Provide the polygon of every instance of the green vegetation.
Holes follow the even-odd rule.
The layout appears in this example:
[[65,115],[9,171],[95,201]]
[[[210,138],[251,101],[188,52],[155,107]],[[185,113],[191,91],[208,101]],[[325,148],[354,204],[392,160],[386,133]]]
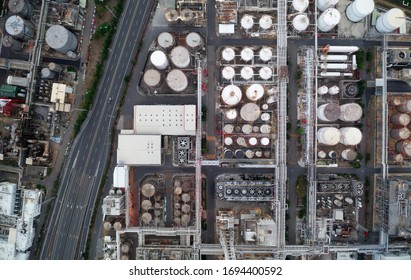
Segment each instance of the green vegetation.
[[358,153],[357,156],[356,160],[357,159],[359,161],[361,161],[363,159],[363,155],[360,153]]
[[103,37],[109,33],[112,26],[108,23],[103,23],[98,27],[92,37],[92,39],[98,39]]
[[66,72],[77,72],[77,69],[75,67],[71,66],[67,66],[66,70],[68,71]]
[[41,184],[36,184],[36,189],[37,189],[43,192],[44,194],[45,196],[47,192],[47,190],[46,186],[45,186]]
[[299,219],[303,219],[305,217],[306,213],[306,209],[304,208],[303,208],[299,210],[298,213],[298,217]]
[[302,205],[305,207],[307,203],[307,187],[308,183],[307,179],[305,175],[300,175],[297,179],[296,191],[297,199],[297,203],[298,205]]
[[208,147],[206,137],[202,137],[201,146],[201,150],[203,155],[208,153]]
[[303,72],[302,70],[298,69],[296,73],[296,80],[299,81],[301,79]]
[[207,108],[204,104],[201,108],[201,112],[202,112],[201,116],[202,122],[206,122],[207,120],[207,112],[208,114],[207,109]]
[[367,163],[371,161],[371,155],[372,154],[368,153],[366,155],[366,161]]
[[351,165],[353,168],[357,168],[357,169],[361,168],[361,166],[360,162],[356,161],[355,161],[351,163]]
[[365,93],[366,87],[366,81],[363,79],[362,79],[357,83],[359,91],[359,95],[361,96]]
[[367,62],[371,62],[372,60],[372,58],[373,56],[371,51],[367,51],[366,56],[366,60]]
[[356,54],[357,60],[358,69],[364,69],[365,67],[365,54],[364,50],[360,49]]
[[124,77],[124,81],[126,82],[127,85],[131,80],[131,75],[127,75]]
[[289,131],[291,129],[292,125],[290,122],[287,122],[287,131]]
[[299,126],[296,130],[297,135],[301,136],[301,134],[302,136],[305,132],[304,128],[300,127]]

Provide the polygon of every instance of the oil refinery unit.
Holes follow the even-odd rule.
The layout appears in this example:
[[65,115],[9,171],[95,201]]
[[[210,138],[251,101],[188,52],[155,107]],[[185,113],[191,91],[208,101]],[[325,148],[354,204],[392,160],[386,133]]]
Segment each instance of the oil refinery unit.
[[173,25],[180,24],[192,26],[201,27],[204,23],[205,19],[204,15],[207,7],[207,1],[203,0],[198,0],[194,1],[188,0],[166,0],[165,3],[165,9],[164,16],[168,24]]

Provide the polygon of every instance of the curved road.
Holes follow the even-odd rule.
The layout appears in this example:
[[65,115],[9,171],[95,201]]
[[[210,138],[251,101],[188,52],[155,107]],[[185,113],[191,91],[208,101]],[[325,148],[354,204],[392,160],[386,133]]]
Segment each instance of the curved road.
[[57,200],[47,227],[47,231],[41,254],[39,259],[51,259],[64,260],[81,259],[81,253],[85,247],[91,217],[103,173],[108,159],[110,134],[123,85],[125,76],[128,70],[133,56],[143,33],[146,22],[149,18],[152,1],[129,1],[125,5],[111,48],[111,52],[95,98],[95,102],[87,120],[84,124],[82,130],[74,143],[62,173]]

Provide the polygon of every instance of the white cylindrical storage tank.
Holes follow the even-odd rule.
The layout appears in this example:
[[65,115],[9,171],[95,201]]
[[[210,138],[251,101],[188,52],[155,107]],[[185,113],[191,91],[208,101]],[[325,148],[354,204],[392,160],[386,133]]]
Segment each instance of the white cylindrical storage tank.
[[234,60],[235,56],[235,52],[233,48],[228,47],[226,48],[222,51],[222,56],[223,60],[227,61],[231,61]]
[[249,67],[250,66],[246,66],[242,68],[240,73],[242,78],[245,80],[249,80],[253,78],[254,72],[253,68]]
[[2,39],[2,43],[4,47],[11,48],[11,50],[16,51],[21,51],[23,48],[23,43],[20,41],[16,39],[15,39],[10,35],[4,35]]
[[374,0],[356,0],[348,6],[346,10],[346,15],[349,20],[353,22],[358,22],[365,18],[368,15],[372,13],[375,7]]
[[321,63],[320,66],[321,69],[329,69],[333,70],[338,69],[338,70],[343,69],[348,69],[348,64],[340,63]]
[[390,134],[391,137],[395,139],[399,139],[403,140],[408,139],[411,135],[411,134],[410,130],[406,127],[401,127],[403,128],[399,128],[391,129]]
[[227,119],[230,120],[235,120],[237,118],[238,114],[237,110],[235,109],[228,109],[230,110],[226,110],[224,114]]
[[320,143],[325,145],[332,146],[336,145],[339,143],[341,134],[340,133],[339,129],[338,129],[334,127],[321,127],[317,132],[317,138]]
[[63,69],[62,66],[53,62],[51,62],[48,64],[48,68],[52,71],[57,72],[55,73],[60,73],[62,70]]
[[346,55],[321,55],[320,58],[321,61],[348,61],[348,56]]
[[294,29],[299,32],[305,31],[308,28],[309,24],[309,19],[307,15],[300,14],[300,15],[295,16],[292,22]]
[[260,116],[261,112],[259,106],[253,103],[248,103],[244,105],[243,105],[240,111],[240,115],[243,120],[246,121],[253,122],[257,120]]
[[56,73],[52,71],[48,68],[43,68],[41,71],[41,77],[45,79],[54,79],[56,75]]
[[325,77],[338,77],[342,76],[342,73],[340,72],[328,72],[324,71],[320,73],[320,76]]
[[246,14],[241,18],[240,26],[241,24],[241,27],[247,30],[252,28],[254,24],[254,21],[253,16]]
[[230,137],[226,137],[224,140],[225,145],[228,146],[229,146],[233,144],[233,139]]
[[222,73],[222,77],[227,80],[230,80],[234,78],[235,74],[235,70],[234,68],[230,66],[227,66],[223,68]]
[[31,22],[24,20],[22,17],[15,15],[8,18],[5,24],[5,28],[8,34],[9,34],[15,38],[21,39],[26,41],[34,38],[36,32],[34,26]]
[[267,66],[262,67],[259,71],[259,74],[260,78],[264,80],[268,80],[272,78],[273,74],[273,72],[271,68]]
[[33,6],[26,0],[9,0],[8,5],[9,12],[10,12],[13,14],[17,14],[23,17],[24,18],[30,18],[33,14],[34,13]]
[[350,149],[346,149],[342,151],[341,155],[344,160],[350,161],[354,161],[357,157],[357,152],[353,151],[355,150]]
[[402,113],[411,113],[411,100],[406,100],[405,102],[398,106],[397,105],[397,110]]
[[262,113],[260,117],[262,121],[266,122],[270,120],[271,118],[271,117],[270,113],[269,113],[265,112],[267,113]]
[[195,18],[194,16],[194,12],[192,10],[188,9],[182,9],[180,13],[180,17],[181,21],[185,24],[189,24],[193,23]]
[[406,125],[410,124],[411,120],[410,116],[406,114],[402,114],[398,113],[393,115],[390,117],[390,122],[395,125],[408,126]]
[[171,33],[167,32],[164,32],[160,33],[157,39],[158,46],[166,50],[167,50],[173,47],[175,43],[175,41],[174,37]]
[[257,138],[253,137],[252,137],[248,139],[250,145],[253,146],[257,145],[258,141]]
[[156,50],[151,54],[150,59],[151,63],[158,69],[163,70],[167,68],[169,64],[168,61],[167,57],[164,52],[160,50]]
[[168,74],[166,80],[167,84],[172,91],[177,92],[181,92],[185,90],[187,88],[188,84],[188,80],[186,76],[183,71],[176,69],[172,69]]
[[262,15],[262,16],[259,21],[259,25],[261,29],[266,30],[272,27],[273,23],[272,18],[270,15]]
[[327,155],[324,151],[320,150],[317,155],[318,157],[318,158],[322,159],[326,158]]
[[319,87],[317,91],[318,94],[320,95],[324,95],[328,93],[328,87],[324,85],[320,87]]
[[251,101],[255,102],[262,98],[264,94],[264,89],[262,85],[258,84],[252,84],[251,86],[247,88],[246,93],[247,98]]
[[407,140],[404,140],[397,142],[395,147],[397,152],[402,154],[403,155],[407,157],[411,157],[411,142]]
[[172,24],[177,23],[177,22],[179,18],[179,14],[176,9],[169,8],[165,10],[165,14],[164,15],[167,21],[167,22]]
[[292,3],[293,8],[297,11],[299,12],[303,12],[308,8],[309,4],[309,0],[293,0]]
[[340,21],[341,17],[340,13],[337,9],[333,8],[330,8],[326,10],[319,16],[318,21],[318,29],[323,32],[327,32],[334,28]]
[[64,53],[66,53],[70,51],[76,51],[78,42],[76,36],[70,31],[64,27],[60,25],[52,25],[46,32],[45,38],[47,45],[57,51]]
[[331,95],[337,95],[340,91],[339,87],[336,85],[333,86],[328,89],[328,93]]
[[240,146],[247,146],[247,143],[244,137],[238,137],[236,141],[236,143]]
[[190,64],[190,55],[188,50],[187,49],[187,48],[180,46],[174,47],[170,54],[171,61],[175,67],[180,68],[187,68]]
[[253,158],[255,154],[254,151],[250,150],[248,150],[245,152],[245,156],[250,159]]
[[6,81],[8,85],[14,85],[22,87],[28,87],[29,83],[29,82],[28,78],[24,77],[8,76],[8,77]]
[[233,133],[234,129],[234,126],[231,124],[226,124],[223,128],[224,133],[230,134]]
[[252,125],[248,124],[244,124],[241,129],[241,131],[245,134],[249,134],[251,133],[253,129]]
[[391,9],[383,15],[379,17],[378,18],[376,22],[376,27],[377,31],[383,33],[392,32],[406,23],[405,18],[406,18],[404,13],[401,9],[397,8],[392,8],[394,9]]
[[269,134],[271,131],[271,126],[267,124],[263,124],[265,125],[261,125],[260,128],[260,132],[264,134]]
[[273,52],[272,52],[271,48],[267,47],[263,47],[259,52],[259,57],[262,61],[266,62],[270,60],[273,56]]
[[242,96],[242,92],[240,88],[238,86],[234,85],[228,85],[222,90],[221,97],[224,103],[229,106],[234,106],[238,104],[241,100]]
[[329,45],[325,46],[321,49],[323,53],[351,53],[355,52],[359,50],[359,47],[357,46],[332,46]]
[[260,141],[261,145],[266,146],[268,146],[270,143],[270,139],[268,137],[264,137],[260,139]]
[[188,34],[186,38],[186,42],[188,46],[192,51],[196,51],[202,47],[204,43],[203,40],[199,34],[195,32],[192,32]]
[[317,7],[319,10],[324,11],[329,8],[335,5],[340,1],[338,0],[317,0]]
[[359,121],[361,118],[363,114],[363,110],[361,106],[359,104],[355,103],[349,103],[340,106],[341,111],[340,120],[347,122],[352,122]]
[[143,80],[146,85],[153,88],[160,86],[161,82],[161,73],[157,70],[153,69],[149,69],[144,73]]
[[254,52],[251,48],[247,47],[246,47],[242,49],[241,54],[241,58],[242,60],[247,62],[252,60],[254,56]]
[[352,127],[343,127],[345,128],[341,128],[340,131],[341,135],[340,142],[341,143],[345,145],[357,145],[361,142],[362,138],[362,133],[358,128]]
[[339,119],[339,118],[341,114],[340,106],[338,104],[334,103],[327,103],[318,107],[317,112],[317,116],[320,120],[330,122],[334,122]]

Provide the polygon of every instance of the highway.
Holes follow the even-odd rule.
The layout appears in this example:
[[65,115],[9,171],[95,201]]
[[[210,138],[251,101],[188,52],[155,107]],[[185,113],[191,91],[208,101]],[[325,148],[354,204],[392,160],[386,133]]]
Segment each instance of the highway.
[[110,135],[120,98],[125,76],[130,66],[130,60],[134,55],[144,31],[145,24],[149,17],[152,1],[126,1],[122,16],[119,22],[105,70],[95,97],[95,101],[87,119],[80,133],[74,142],[63,169],[56,203],[48,223],[40,259],[49,259],[66,260],[81,259],[81,252],[84,252],[91,217],[95,204],[101,179],[108,160]]

